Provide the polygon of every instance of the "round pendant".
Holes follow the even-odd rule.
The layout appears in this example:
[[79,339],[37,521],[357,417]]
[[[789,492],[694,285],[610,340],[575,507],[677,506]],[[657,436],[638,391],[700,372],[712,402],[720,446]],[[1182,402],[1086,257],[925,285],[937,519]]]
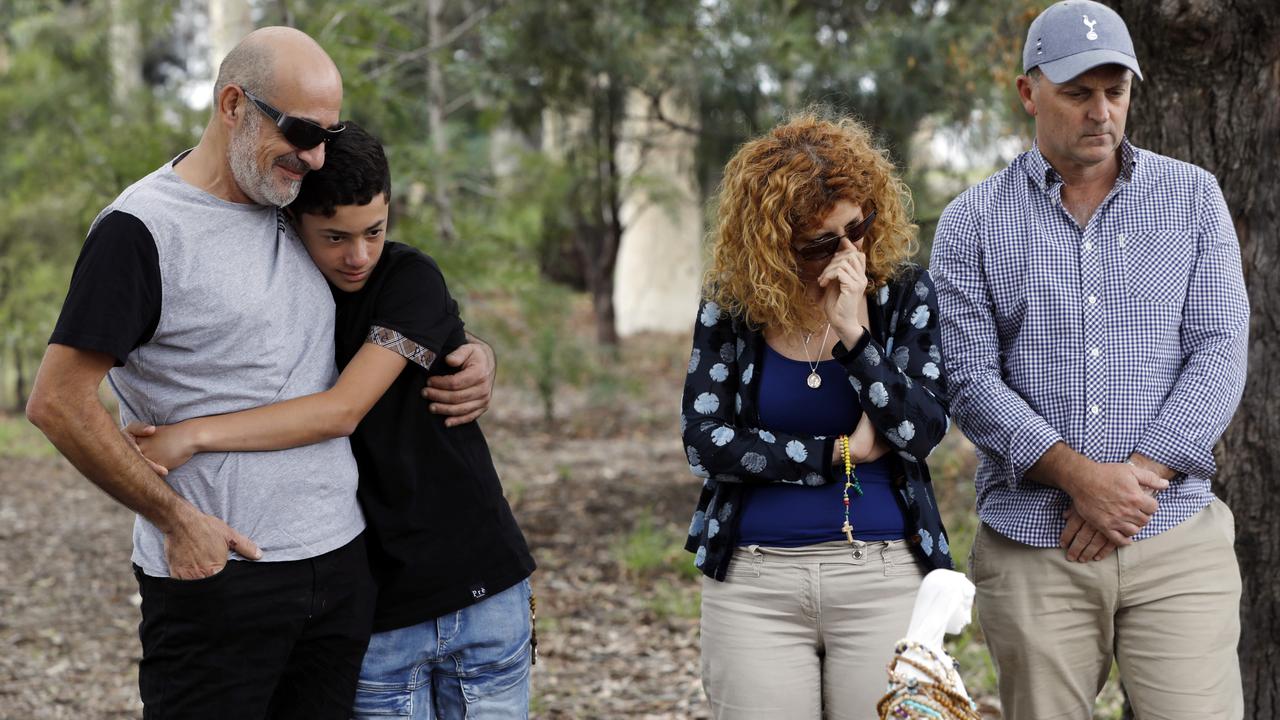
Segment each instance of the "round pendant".
[[806,381],[808,386],[813,389],[817,389],[822,385],[822,380],[819,374],[815,372],[811,372],[808,376]]

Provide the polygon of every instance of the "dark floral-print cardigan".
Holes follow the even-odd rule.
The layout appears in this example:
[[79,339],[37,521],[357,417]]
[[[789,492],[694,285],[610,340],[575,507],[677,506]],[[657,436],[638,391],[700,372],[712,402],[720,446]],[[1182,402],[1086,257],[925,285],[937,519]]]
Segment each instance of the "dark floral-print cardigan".
[[[682,403],[681,430],[691,471],[705,480],[684,548],[695,553],[695,565],[707,576],[723,581],[738,538],[739,509],[745,483],[777,482],[816,485],[843,480],[843,468],[833,472],[832,454],[836,438],[772,432],[760,428],[757,373],[765,344],[761,331],[721,310],[716,303],[704,300],[699,307]],[[896,451],[891,468],[892,482],[907,522],[907,540],[927,568],[953,568],[949,546],[924,460],[949,430],[934,285],[927,271],[911,264],[869,298],[869,329],[851,350],[838,343],[831,352],[848,373],[864,412]]]

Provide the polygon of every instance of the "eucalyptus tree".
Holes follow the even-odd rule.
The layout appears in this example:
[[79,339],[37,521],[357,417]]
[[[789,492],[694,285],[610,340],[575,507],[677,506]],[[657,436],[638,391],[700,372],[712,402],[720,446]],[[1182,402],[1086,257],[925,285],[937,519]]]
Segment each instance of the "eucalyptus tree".
[[1229,3],[1194,0],[1178,3],[1151,3],[1140,0],[1110,0],[1130,27],[1145,79],[1136,85],[1128,124],[1138,145],[1202,166],[1217,176],[1232,216],[1239,241],[1251,309],[1248,382],[1240,407],[1219,446],[1217,491],[1230,505],[1236,517],[1236,548],[1243,580],[1240,649],[1247,718],[1280,717],[1280,584],[1272,570],[1280,559],[1280,522],[1273,510],[1276,467],[1280,467],[1280,324],[1280,178],[1280,15],[1273,0],[1239,0]]

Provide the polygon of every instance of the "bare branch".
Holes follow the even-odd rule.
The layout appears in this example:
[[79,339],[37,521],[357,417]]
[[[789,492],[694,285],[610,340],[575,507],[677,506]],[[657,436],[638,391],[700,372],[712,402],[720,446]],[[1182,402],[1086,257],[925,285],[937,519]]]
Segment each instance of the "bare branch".
[[649,96],[652,118],[672,129],[680,131],[696,136],[700,136],[702,132],[700,128],[680,123],[669,118],[664,114],[661,105],[661,93],[645,93]]
[[445,116],[451,115],[455,112],[464,107],[475,99],[475,91],[469,91],[466,93],[458,96],[450,100],[443,110]]
[[319,33],[319,37],[325,37],[344,20],[347,13],[343,10],[336,13]]
[[375,79],[405,64],[416,62],[429,55],[454,43],[504,4],[506,0],[494,0],[477,10],[442,36],[438,41],[432,42],[425,46],[399,54],[395,58],[380,66],[375,68],[368,73],[369,79]]

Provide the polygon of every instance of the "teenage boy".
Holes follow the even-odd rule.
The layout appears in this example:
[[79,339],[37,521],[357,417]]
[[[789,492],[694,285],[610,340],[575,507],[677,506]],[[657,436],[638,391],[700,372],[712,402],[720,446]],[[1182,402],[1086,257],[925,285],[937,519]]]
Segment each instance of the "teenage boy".
[[447,427],[443,417],[421,411],[421,392],[430,376],[455,372],[439,360],[466,342],[463,323],[438,266],[430,257],[408,246],[385,241],[391,195],[389,167],[380,143],[356,124],[347,122],[341,137],[330,143],[324,168],[307,174],[298,197],[287,209],[303,245],[329,284],[336,304],[336,359],[341,376],[328,391],[236,413],[194,419],[154,429],[132,426],[141,450],[151,460],[172,470],[199,452],[273,450],[350,435],[360,475],[357,495],[366,518],[370,565],[379,589],[372,637],[359,675],[355,716],[407,715],[416,718],[527,717],[531,657],[530,577],[535,565],[505,498],[484,437],[476,422]]

